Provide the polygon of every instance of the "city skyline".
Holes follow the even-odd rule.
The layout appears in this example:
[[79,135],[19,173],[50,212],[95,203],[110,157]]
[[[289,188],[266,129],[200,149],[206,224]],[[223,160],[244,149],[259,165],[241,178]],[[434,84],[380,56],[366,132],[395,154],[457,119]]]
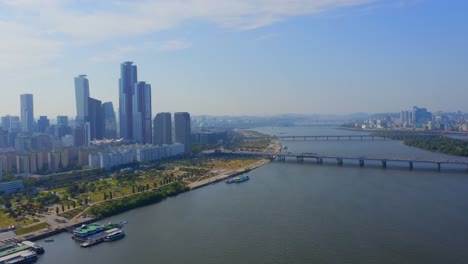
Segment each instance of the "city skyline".
[[[182,1],[178,4],[168,4],[163,1],[110,2],[106,5],[85,5],[76,2],[48,1],[38,4],[33,1],[0,1],[1,17],[0,28],[6,37],[0,46],[4,52],[3,58],[4,87],[15,87],[15,89],[2,89],[0,100],[0,115],[20,115],[18,94],[34,94],[35,117],[65,115],[75,118],[73,80],[78,74],[87,74],[95,98],[118,105],[117,81],[120,75],[118,64],[127,60],[135,61],[140,67],[142,79],[152,84],[154,95],[152,101],[153,113],[187,111],[195,115],[265,115],[285,113],[313,114],[367,112],[392,112],[418,105],[437,110],[468,112],[468,105],[463,101],[468,95],[466,71],[468,67],[468,29],[464,26],[467,22],[464,13],[468,4],[460,0],[447,3],[433,0],[419,1],[354,0],[348,1],[295,1],[293,5],[286,1],[270,1],[255,0],[232,3],[224,1]],[[121,21],[129,22],[123,29]]]

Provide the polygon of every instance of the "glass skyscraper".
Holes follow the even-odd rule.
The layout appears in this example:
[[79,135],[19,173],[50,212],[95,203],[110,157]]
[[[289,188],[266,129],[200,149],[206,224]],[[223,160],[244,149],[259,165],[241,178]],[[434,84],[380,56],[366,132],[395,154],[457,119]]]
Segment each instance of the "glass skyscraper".
[[83,123],[88,121],[89,117],[89,106],[88,106],[90,94],[89,89],[89,82],[85,75],[78,75],[80,76],[74,78],[75,87],[76,107],[77,112],[76,121],[77,124],[83,124]]
[[33,132],[34,120],[34,114],[33,95],[31,94],[22,94],[21,96],[20,94],[21,106],[21,115],[22,131],[25,132],[31,133]]
[[120,137],[121,137],[127,140],[134,140],[133,133],[133,105],[134,87],[137,82],[137,66],[132,64],[134,62],[125,62],[121,64],[121,76],[119,80],[119,117]]
[[134,85],[133,108],[133,138],[136,143],[145,144],[152,144],[152,117],[151,94],[151,85],[144,82],[139,82]]
[[158,113],[155,118],[153,124],[154,128],[153,143],[155,145],[162,145],[166,144],[168,145],[172,144],[172,126],[171,113],[166,112],[168,113]]
[[114,109],[113,104],[112,102],[106,102],[102,104],[102,108],[104,119],[104,138],[111,139],[117,138],[117,129],[116,118]]
[[191,125],[190,114],[186,112],[179,112],[174,114],[175,130],[175,142],[184,144],[185,153],[190,153],[192,148],[191,137]]

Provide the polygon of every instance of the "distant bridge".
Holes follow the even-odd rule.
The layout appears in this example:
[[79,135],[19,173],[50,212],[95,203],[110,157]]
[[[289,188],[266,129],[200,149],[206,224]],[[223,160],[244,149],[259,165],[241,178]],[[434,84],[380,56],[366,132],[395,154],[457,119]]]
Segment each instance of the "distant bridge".
[[323,164],[325,160],[331,161],[329,160],[336,161],[337,166],[343,166],[346,161],[350,162],[357,161],[360,167],[364,167],[367,162],[376,162],[380,163],[382,168],[387,168],[387,163],[398,164],[407,164],[409,169],[414,169],[416,164],[433,164],[435,168],[439,171],[443,168],[447,168],[455,166],[465,166],[468,170],[468,161],[433,160],[417,159],[395,158],[378,157],[356,156],[325,155],[313,153],[278,153],[256,152],[239,151],[235,152],[226,152],[222,152],[226,154],[244,156],[265,157],[282,161],[293,158],[299,162],[303,162],[307,159],[315,160],[319,164]]

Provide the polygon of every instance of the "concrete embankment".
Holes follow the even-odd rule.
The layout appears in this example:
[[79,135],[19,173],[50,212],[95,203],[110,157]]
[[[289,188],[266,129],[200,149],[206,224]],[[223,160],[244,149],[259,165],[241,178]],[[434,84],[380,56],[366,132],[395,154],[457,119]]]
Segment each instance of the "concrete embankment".
[[252,170],[260,167],[270,162],[271,161],[267,159],[263,159],[250,166],[237,170],[233,170],[227,171],[210,178],[200,181],[195,182],[188,185],[188,186],[191,190],[195,189],[200,188],[207,185],[212,184],[216,182],[222,181],[227,178],[232,177],[248,172]]

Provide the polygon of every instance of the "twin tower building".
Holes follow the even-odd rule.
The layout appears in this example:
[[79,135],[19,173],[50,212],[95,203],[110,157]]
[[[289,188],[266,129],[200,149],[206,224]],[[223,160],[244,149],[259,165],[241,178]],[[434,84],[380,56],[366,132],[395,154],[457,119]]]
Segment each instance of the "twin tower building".
[[160,113],[155,116],[153,124],[152,114],[151,93],[151,85],[143,81],[138,81],[137,70],[137,66],[130,62],[123,62],[120,68],[119,91],[119,104],[118,115],[119,119],[118,134],[116,118],[112,102],[103,103],[96,99],[90,97],[89,86],[89,82],[85,75],[80,75],[75,78],[75,91],[77,115],[76,120],[77,126],[83,126],[87,132],[84,136],[90,140],[95,140],[117,138],[117,136],[129,142],[141,144],[168,145],[174,143],[182,143],[185,147],[185,152],[191,152],[191,137],[190,114],[186,112],[174,113],[174,139],[173,141],[172,122],[172,117],[170,113]]

